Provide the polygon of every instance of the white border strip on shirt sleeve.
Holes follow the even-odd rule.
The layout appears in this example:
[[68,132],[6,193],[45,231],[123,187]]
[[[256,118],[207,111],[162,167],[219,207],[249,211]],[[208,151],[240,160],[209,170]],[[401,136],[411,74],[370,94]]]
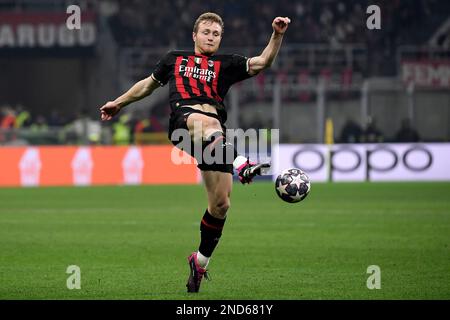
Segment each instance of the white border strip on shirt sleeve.
[[153,72],[151,75],[151,78],[155,81],[162,87],[165,85],[160,81],[154,77]]

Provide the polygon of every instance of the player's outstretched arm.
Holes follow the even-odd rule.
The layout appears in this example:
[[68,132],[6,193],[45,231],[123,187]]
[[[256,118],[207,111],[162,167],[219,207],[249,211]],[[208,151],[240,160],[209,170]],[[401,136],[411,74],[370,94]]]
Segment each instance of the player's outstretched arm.
[[151,94],[154,90],[161,86],[150,76],[133,85],[128,91],[113,101],[108,102],[100,108],[101,116],[101,120],[105,121],[110,120],[123,108],[127,105],[133,102],[141,99]]
[[252,57],[249,62],[249,75],[255,75],[261,71],[271,66],[273,61],[277,55],[281,45],[284,33],[287,31],[288,25],[291,21],[288,17],[276,17],[272,23],[273,32],[269,42],[267,46],[259,56]]

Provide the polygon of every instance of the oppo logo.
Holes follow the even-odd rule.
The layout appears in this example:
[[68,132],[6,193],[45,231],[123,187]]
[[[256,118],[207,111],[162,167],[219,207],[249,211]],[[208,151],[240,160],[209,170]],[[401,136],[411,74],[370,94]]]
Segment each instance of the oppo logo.
[[[387,146],[380,145],[372,149],[360,150],[354,148],[350,146],[342,146],[330,151],[329,156],[330,162],[329,167],[331,173],[335,172],[348,173],[353,172],[358,169],[363,165],[365,165],[366,179],[370,179],[370,172],[388,172],[394,169],[401,163],[408,170],[414,172],[420,172],[425,171],[430,168],[433,163],[433,155],[428,149],[420,145],[413,145],[401,153]],[[325,166],[326,160],[326,153],[313,147],[305,147],[294,153],[292,157],[292,162],[294,166],[311,173],[319,171]],[[413,155],[421,158],[420,162],[411,160]]]

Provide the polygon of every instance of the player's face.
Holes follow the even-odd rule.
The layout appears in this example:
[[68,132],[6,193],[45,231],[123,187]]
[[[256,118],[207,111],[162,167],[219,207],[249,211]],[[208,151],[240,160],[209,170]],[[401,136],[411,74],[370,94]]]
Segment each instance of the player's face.
[[222,28],[218,23],[210,21],[202,21],[198,27],[197,33],[193,33],[193,38],[195,45],[195,52],[206,55],[211,55],[215,53],[218,49],[221,41],[222,35]]

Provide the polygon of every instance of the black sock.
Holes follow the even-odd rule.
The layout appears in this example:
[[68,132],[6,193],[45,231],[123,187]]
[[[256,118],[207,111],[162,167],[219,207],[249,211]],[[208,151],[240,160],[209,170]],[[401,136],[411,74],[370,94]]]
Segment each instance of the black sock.
[[201,236],[201,242],[199,248],[199,252],[206,257],[211,257],[212,253],[217,245],[222,234],[222,230],[226,219],[221,219],[213,217],[210,213],[206,210],[201,222],[200,226]]

